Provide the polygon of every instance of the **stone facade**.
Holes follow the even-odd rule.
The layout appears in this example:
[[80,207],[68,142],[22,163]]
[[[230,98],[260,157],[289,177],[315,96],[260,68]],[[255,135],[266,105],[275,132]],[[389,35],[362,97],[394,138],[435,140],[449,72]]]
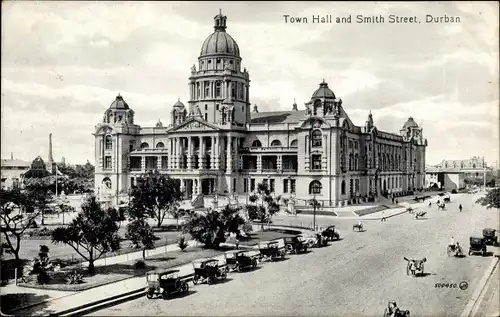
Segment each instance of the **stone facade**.
[[247,194],[255,190],[258,183],[266,182],[276,194],[289,195],[299,200],[307,200],[315,196],[324,206],[336,206],[368,196],[374,197],[386,193],[400,194],[425,186],[425,154],[427,140],[423,138],[422,130],[411,117],[397,134],[378,131],[371,112],[364,126],[355,126],[347,114],[341,99],[337,98],[324,79],[305,105],[305,110],[299,110],[295,101],[290,111],[259,112],[257,106],[251,109],[250,98],[250,76],[245,67],[242,71],[239,46],[226,31],[226,17],[220,14],[215,17],[215,31],[204,41],[197,65],[193,65],[189,79],[189,99],[187,108],[180,100],[173,105],[170,124],[164,127],[161,121],[154,127],[142,127],[134,123],[134,112],[121,96],[117,96],[94,131],[96,163],[95,182],[97,190],[114,192],[115,197],[131,188],[144,172],[156,170],[179,180],[187,198],[202,194]]

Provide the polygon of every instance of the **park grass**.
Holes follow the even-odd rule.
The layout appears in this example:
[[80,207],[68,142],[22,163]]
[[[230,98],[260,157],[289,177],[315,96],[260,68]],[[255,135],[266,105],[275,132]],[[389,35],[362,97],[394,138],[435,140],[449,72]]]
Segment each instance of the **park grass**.
[[[53,277],[48,284],[40,285],[36,284],[36,276],[31,276],[26,283],[19,283],[17,285],[32,288],[45,289],[63,291],[81,291],[139,276],[143,276],[147,271],[157,269],[167,269],[191,263],[193,261],[200,258],[209,258],[216,257],[233,248],[232,246],[222,246],[218,249],[210,249],[196,246],[187,248],[183,251],[179,250],[164,253],[148,257],[144,261],[146,267],[143,269],[136,269],[135,265],[138,260],[133,260],[117,264],[105,266],[97,266],[95,275],[89,276],[84,268],[70,266],[62,268],[60,272],[55,273]],[[251,246],[257,244],[261,241],[267,241],[295,235],[291,233],[287,233],[286,230],[272,229],[262,232],[251,233],[248,239],[240,241],[240,245],[247,246]],[[84,283],[80,284],[66,284],[65,277],[74,270],[84,275]]]

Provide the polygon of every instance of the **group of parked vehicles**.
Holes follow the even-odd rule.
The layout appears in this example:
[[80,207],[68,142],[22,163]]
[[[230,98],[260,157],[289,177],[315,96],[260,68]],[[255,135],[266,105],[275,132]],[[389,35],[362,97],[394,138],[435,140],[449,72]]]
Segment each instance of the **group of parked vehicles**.
[[[273,261],[285,258],[286,254],[292,254],[306,253],[308,248],[326,246],[328,241],[339,240],[340,236],[334,225],[329,227],[324,230],[315,233],[309,236],[302,234],[283,238],[271,241],[262,241],[255,247],[259,250],[232,250],[224,253],[225,263],[220,265],[219,260],[212,258],[197,259],[192,262],[194,272],[192,280],[195,285],[201,283],[214,284],[220,281],[227,279],[227,274],[234,271],[241,272],[248,269],[255,269],[260,261]],[[186,294],[189,290],[188,282],[179,276],[179,270],[171,269],[164,269],[151,271],[146,273],[146,279],[147,283],[146,292],[146,296],[149,300],[154,297],[161,297],[168,300],[173,294]]]

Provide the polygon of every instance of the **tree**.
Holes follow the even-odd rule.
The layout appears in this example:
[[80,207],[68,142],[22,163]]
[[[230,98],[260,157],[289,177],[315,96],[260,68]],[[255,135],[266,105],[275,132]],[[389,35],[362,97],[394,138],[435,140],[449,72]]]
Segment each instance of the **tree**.
[[198,241],[205,244],[205,247],[219,249],[220,243],[226,242],[226,237],[228,233],[235,233],[239,238],[240,234],[239,227],[246,222],[239,214],[241,208],[228,205],[220,211],[212,210],[202,214],[195,214],[184,224],[184,230],[190,233],[193,238]]
[[269,188],[267,184],[263,183],[259,183],[257,186],[257,193],[248,197],[252,203],[257,202],[260,198],[261,204],[256,206],[254,205],[250,205],[246,206],[248,213],[249,218],[252,220],[258,220],[263,223],[267,222],[269,224],[272,218],[275,214],[279,212],[280,208],[279,204],[281,200],[281,196],[273,197]]
[[9,248],[9,251],[14,255],[16,267],[20,267],[21,263],[19,253],[21,246],[21,238],[27,229],[36,225],[36,218],[42,214],[42,225],[43,223],[43,214],[52,208],[51,204],[53,197],[44,182],[35,181],[27,183],[24,190],[16,189],[0,189],[0,219],[5,241]]
[[153,228],[143,219],[135,219],[127,225],[125,237],[130,240],[133,244],[135,248],[140,248],[142,245],[142,254],[144,260],[145,258],[145,253],[146,249],[153,249],[155,244],[154,241],[158,239],[154,234]]
[[157,173],[150,173],[138,180],[138,186],[132,190],[131,198],[130,213],[132,218],[143,218],[144,214],[156,220],[157,222],[157,227],[160,228],[167,214],[176,214],[182,195],[179,183],[175,180],[165,175]]
[[486,195],[486,196],[480,198],[475,202],[477,203],[487,207],[488,209],[491,208],[495,208],[500,209],[500,188],[495,188],[490,190],[489,190]]
[[89,262],[88,271],[90,274],[94,274],[94,262],[107,252],[117,251],[120,247],[120,238],[118,234],[119,224],[118,226],[119,217],[118,212],[114,209],[104,210],[93,194],[82,205],[82,210],[72,222],[66,227],[57,227],[52,233],[52,242],[56,244],[63,243],[70,246],[83,258]]

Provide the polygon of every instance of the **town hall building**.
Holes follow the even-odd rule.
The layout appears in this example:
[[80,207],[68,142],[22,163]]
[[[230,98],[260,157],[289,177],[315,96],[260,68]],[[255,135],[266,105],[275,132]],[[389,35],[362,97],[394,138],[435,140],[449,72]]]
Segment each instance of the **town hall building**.
[[259,112],[257,106],[252,107],[250,99],[250,73],[243,66],[238,44],[227,32],[227,16],[219,14],[214,19],[214,31],[203,42],[197,64],[192,66],[189,81],[189,99],[186,104],[179,100],[174,103],[169,124],[158,123],[153,127],[142,127],[134,121],[135,112],[119,94],[105,112],[102,120],[95,128],[95,183],[98,190],[105,190],[115,197],[133,187],[142,174],[155,170],[178,180],[187,200],[202,195],[247,194],[256,190],[257,184],[264,181],[276,195],[288,195],[299,200],[308,200],[314,197],[325,206],[335,206],[388,194],[400,195],[413,190],[423,188],[425,183],[425,154],[427,140],[423,138],[422,129],[410,116],[397,134],[379,131],[370,112],[364,126],[355,126],[346,112],[346,106],[324,80],[311,92],[311,97],[300,110],[295,101],[288,111]]

